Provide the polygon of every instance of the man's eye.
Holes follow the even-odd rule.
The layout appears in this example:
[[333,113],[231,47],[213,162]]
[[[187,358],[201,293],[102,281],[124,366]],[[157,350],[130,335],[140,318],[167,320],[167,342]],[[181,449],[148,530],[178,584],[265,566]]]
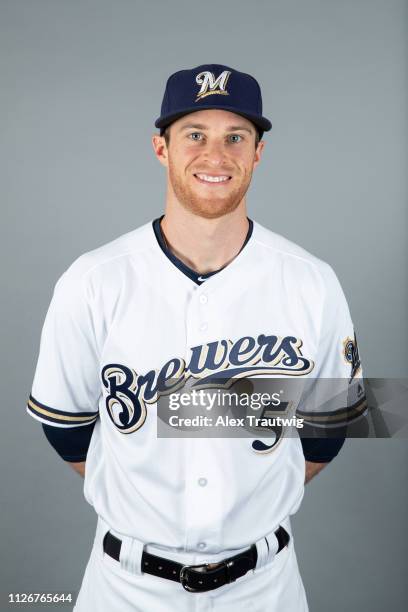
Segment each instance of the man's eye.
[[237,134],[233,134],[229,136],[229,141],[233,143],[237,143],[241,141],[243,137]]
[[189,136],[192,140],[197,141],[203,140],[202,139],[203,135],[201,133],[195,132],[196,133],[191,133]]

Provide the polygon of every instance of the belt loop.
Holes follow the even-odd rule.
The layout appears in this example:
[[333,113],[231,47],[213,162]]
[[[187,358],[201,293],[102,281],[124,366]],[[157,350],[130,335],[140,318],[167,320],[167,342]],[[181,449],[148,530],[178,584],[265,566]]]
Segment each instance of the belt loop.
[[122,543],[121,546],[119,559],[121,568],[131,573],[140,575],[142,573],[141,568],[141,562],[144,544],[141,541],[127,536],[121,536]]
[[272,561],[275,556],[277,553],[279,547],[279,543],[277,538],[275,534],[275,532],[272,532],[268,534],[265,538],[268,544],[268,553],[267,562]]
[[268,560],[269,548],[268,543],[265,537],[263,537],[256,542],[257,554],[257,559],[256,570],[262,567],[266,564]]
[[279,544],[277,536],[275,534],[276,529],[265,536],[256,542],[256,544],[258,555],[257,563],[255,569],[258,569],[262,567],[273,560],[277,553],[279,548]]

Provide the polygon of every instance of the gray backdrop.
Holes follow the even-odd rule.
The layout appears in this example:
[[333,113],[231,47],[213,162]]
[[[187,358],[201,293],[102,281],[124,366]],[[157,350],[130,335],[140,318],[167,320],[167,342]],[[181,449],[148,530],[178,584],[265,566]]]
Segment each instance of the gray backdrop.
[[[167,76],[175,70],[208,62],[223,63],[254,74],[262,83],[265,113],[273,122],[262,165],[257,169],[249,197],[250,216],[328,261],[335,268],[349,301],[367,377],[407,377],[407,239],[407,3],[400,0],[284,1],[212,1],[0,0],[0,106],[2,217],[2,402],[1,457],[2,462],[1,533],[1,610],[16,609],[6,604],[8,592],[78,591],[92,542],[95,523],[93,511],[83,499],[81,478],[60,460],[43,436],[40,424],[26,416],[24,406],[32,382],[42,324],[56,279],[77,256],[161,214],[164,200],[164,171],[153,156],[150,140]],[[401,577],[407,572],[407,443],[403,440],[348,440],[339,458],[307,487],[304,503],[293,522],[299,561],[312,612],[406,610],[408,593]]]

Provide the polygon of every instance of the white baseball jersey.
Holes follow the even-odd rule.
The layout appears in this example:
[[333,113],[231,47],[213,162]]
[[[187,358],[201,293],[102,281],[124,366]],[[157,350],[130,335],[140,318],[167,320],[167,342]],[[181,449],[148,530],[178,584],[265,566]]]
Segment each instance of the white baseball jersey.
[[[221,370],[234,376],[270,375],[339,378],[361,376],[353,326],[343,292],[331,267],[289,241],[255,223],[247,244],[229,265],[199,285],[173,264],[159,245],[150,223],[80,257],[59,279],[45,321],[28,413],[42,422],[59,427],[71,427],[96,422],[87,457],[84,490],[85,497],[104,521],[121,533],[155,545],[187,551],[228,552],[245,547],[271,531],[299,508],[304,490],[305,462],[299,438],[285,438],[269,452],[258,452],[249,438],[157,439],[156,402],[164,381],[179,377],[201,377]],[[361,401],[342,409],[360,411]]]

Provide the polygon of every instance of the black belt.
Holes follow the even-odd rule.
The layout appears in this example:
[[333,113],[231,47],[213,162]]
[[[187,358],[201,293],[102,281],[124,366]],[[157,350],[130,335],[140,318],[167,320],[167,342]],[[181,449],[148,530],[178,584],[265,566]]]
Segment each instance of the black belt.
[[[151,554],[145,551],[142,552],[141,567],[143,572],[181,583],[185,590],[196,593],[212,590],[235,581],[257,566],[257,549],[255,543],[246,550],[236,555],[212,564],[190,565],[183,565],[177,562]],[[108,531],[105,535],[103,541],[103,551],[119,562],[122,541]],[[275,532],[278,543],[278,554],[288,543],[291,537],[281,525]]]

